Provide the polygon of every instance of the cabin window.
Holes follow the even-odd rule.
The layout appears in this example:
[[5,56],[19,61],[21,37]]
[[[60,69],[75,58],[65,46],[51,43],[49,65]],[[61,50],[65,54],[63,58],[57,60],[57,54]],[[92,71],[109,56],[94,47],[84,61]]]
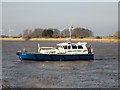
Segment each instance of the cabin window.
[[68,49],[71,49],[71,46],[68,46]]
[[72,49],[77,49],[77,46],[72,46]]
[[83,49],[83,47],[82,46],[78,46],[78,49]]
[[64,49],[67,49],[67,46],[63,46]]

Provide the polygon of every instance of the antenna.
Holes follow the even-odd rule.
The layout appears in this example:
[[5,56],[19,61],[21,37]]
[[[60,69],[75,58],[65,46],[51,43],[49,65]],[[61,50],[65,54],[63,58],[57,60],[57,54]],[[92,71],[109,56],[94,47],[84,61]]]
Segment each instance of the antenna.
[[38,52],[40,52],[40,44],[38,42]]
[[70,37],[70,41],[71,39],[72,35],[71,37],[73,28],[73,22],[72,17],[71,15],[70,22],[71,26],[69,27]]
[[60,30],[59,32],[59,36],[61,39],[61,34],[62,30]]
[[73,27],[71,26],[69,27],[70,37],[70,41],[71,39],[71,35],[72,33],[71,32]]

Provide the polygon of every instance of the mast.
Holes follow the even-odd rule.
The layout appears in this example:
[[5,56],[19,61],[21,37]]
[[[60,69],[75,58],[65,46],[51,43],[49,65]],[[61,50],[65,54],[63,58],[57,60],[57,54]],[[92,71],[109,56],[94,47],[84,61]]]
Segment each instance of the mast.
[[38,42],[38,52],[40,52],[40,44]]
[[71,35],[72,33],[71,32],[73,27],[71,26],[69,27],[70,37],[70,41],[71,39]]

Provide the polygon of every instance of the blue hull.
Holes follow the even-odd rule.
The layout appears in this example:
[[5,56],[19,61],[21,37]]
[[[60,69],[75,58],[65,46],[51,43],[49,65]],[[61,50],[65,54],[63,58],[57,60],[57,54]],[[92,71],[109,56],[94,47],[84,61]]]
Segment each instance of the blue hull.
[[42,54],[34,53],[36,54],[24,52],[17,52],[16,55],[18,55],[20,60],[29,60],[42,61],[67,61],[80,60],[94,60],[94,54],[84,54],[70,55],[64,55],[60,54],[62,55],[50,54]]

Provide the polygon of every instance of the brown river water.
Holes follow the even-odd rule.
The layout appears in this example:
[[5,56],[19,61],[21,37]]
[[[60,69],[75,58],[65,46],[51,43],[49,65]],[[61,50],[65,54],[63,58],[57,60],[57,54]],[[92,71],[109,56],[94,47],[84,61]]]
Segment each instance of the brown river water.
[[50,41],[2,41],[2,80],[3,88],[9,88],[7,87],[14,88],[62,88],[111,88],[118,87],[118,43],[110,43],[92,42],[88,42],[88,46],[91,45],[94,49],[95,56],[95,60],[85,61],[82,60],[78,61],[20,61],[18,57],[16,55],[16,51],[26,48],[31,50],[33,51],[37,51],[37,45],[39,42],[41,46],[56,46],[57,42],[58,44],[60,42]]

